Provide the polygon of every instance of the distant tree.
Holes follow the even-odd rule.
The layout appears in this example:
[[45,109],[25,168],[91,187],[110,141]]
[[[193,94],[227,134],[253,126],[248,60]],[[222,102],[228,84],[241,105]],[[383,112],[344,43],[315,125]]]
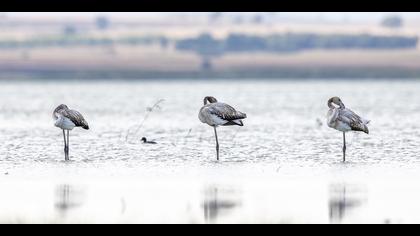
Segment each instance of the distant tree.
[[165,37],[161,37],[163,38],[160,38],[159,42],[162,49],[166,49],[169,45],[169,40]]
[[222,54],[223,52],[223,42],[219,40],[213,38],[211,34],[205,33],[204,33],[195,38],[190,38],[177,41],[176,46],[177,50],[189,50],[197,52],[199,55],[204,56],[217,56]]
[[222,16],[222,13],[220,12],[213,12],[215,13],[211,13],[209,16],[209,21],[212,22],[218,21]]
[[263,16],[259,15],[255,15],[252,20],[253,22],[253,23],[257,24],[261,24],[263,21]]
[[101,30],[105,30],[105,29],[109,28],[110,25],[110,21],[107,17],[103,16],[99,16],[101,17],[97,17],[95,21],[96,23],[96,27]]
[[211,59],[208,57],[202,57],[201,70],[211,70],[213,66],[212,65]]
[[308,33],[294,33],[276,34],[265,36],[246,35],[246,34],[231,33],[224,39],[215,39],[209,34],[202,34],[195,38],[182,39],[176,42],[176,50],[182,50],[193,51],[202,56],[207,57],[214,57],[232,52],[252,52],[258,51],[281,52],[294,52],[303,50],[320,49],[349,49],[353,48],[366,49],[387,49],[416,48],[418,40],[418,37],[396,36],[384,36],[363,34],[355,35],[350,35],[334,34],[328,35]]
[[69,36],[73,35],[77,33],[77,30],[75,26],[73,25],[66,25],[65,27],[64,25],[63,32],[64,34],[68,36]]
[[401,17],[397,16],[388,16],[382,20],[381,24],[383,27],[392,28],[399,28],[403,26],[403,19]]
[[239,34],[232,33],[225,39],[224,46],[224,50],[231,51],[255,51],[262,50],[266,49],[266,42],[264,38],[262,37]]

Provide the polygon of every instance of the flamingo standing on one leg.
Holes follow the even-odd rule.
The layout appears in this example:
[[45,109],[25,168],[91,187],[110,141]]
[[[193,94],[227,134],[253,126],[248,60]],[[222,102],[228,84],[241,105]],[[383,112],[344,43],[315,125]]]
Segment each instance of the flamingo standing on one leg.
[[[328,106],[330,109],[327,115],[327,122],[328,126],[335,129],[343,132],[343,162],[345,162],[346,154],[346,138],[345,133],[349,131],[362,131],[369,135],[369,130],[367,125],[370,121],[363,118],[358,115],[349,109],[346,108],[344,104],[339,97],[334,97],[328,100]],[[337,105],[338,107],[334,106],[333,104]]]
[[[69,131],[73,129],[75,127],[82,127],[82,128],[87,130],[89,129],[89,125],[80,112],[73,110],[69,109],[66,105],[62,104],[61,103],[53,112],[53,117],[55,120],[55,126],[62,129],[63,130],[64,144],[65,160],[68,161],[69,159]],[[66,136],[65,131],[67,131],[67,138],[66,140]]]
[[234,125],[243,126],[242,118],[243,119],[247,118],[246,114],[235,110],[234,108],[229,105],[224,103],[218,102],[216,98],[207,95],[204,99],[204,106],[200,110],[198,117],[202,123],[205,123],[214,128],[216,142],[217,160],[219,160],[219,146],[217,132],[216,130],[217,126],[227,126]]

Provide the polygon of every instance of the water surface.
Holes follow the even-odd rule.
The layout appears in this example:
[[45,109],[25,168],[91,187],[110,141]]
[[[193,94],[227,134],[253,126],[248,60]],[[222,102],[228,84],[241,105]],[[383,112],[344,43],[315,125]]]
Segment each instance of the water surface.
[[[252,80],[242,81],[124,81],[0,82],[0,189],[0,222],[55,222],[182,223],[349,223],[357,222],[398,223],[420,222],[415,211],[420,210],[418,185],[420,162],[417,145],[420,139],[420,81],[318,80],[297,82],[293,80],[283,81]],[[356,133],[348,134],[347,163],[341,163],[342,134],[325,126],[327,100],[333,96],[340,96],[347,107],[371,120],[370,134]],[[213,129],[198,120],[198,112],[206,95],[214,96],[248,115],[244,127],[222,127],[218,129],[221,160],[216,162],[215,143]],[[70,162],[64,162],[62,131],[53,126],[52,111],[61,102],[81,112],[89,122],[90,130],[75,129],[70,136]],[[143,136],[157,141],[157,145],[143,145],[140,140]],[[161,99],[158,107],[150,108]]]

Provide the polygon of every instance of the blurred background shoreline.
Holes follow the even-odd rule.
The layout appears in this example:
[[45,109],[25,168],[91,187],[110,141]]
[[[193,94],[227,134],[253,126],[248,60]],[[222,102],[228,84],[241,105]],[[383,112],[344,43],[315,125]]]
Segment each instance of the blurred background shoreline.
[[273,79],[296,78],[399,78],[420,78],[420,52],[418,40],[420,33],[420,14],[414,13],[280,13],[272,12],[242,13],[210,12],[208,13],[0,13],[0,80],[9,79],[169,79],[262,78]]

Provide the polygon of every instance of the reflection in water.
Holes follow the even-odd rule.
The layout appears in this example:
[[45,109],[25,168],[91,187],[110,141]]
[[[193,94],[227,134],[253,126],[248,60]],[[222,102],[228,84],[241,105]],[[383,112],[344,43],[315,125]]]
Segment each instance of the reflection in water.
[[126,202],[124,197],[123,197],[120,199],[121,203],[121,214],[123,215],[125,213],[126,209]]
[[206,223],[215,222],[221,215],[225,215],[232,211],[242,203],[238,200],[236,196],[237,194],[236,190],[228,188],[222,188],[218,186],[210,186],[205,189],[204,194],[204,201],[203,206],[204,215]]
[[342,184],[338,184],[330,186],[329,210],[329,214],[330,222],[333,223],[341,222],[348,213],[348,212],[353,210],[359,207],[363,204],[364,200],[363,196],[360,196],[360,194],[364,194],[365,192],[361,190],[358,186]]
[[75,190],[74,187],[71,186],[67,184],[63,184],[65,185],[59,185],[56,190],[56,198],[55,209],[59,212],[62,217],[64,217],[69,210],[76,208],[82,205],[80,198],[81,194],[80,192]]

